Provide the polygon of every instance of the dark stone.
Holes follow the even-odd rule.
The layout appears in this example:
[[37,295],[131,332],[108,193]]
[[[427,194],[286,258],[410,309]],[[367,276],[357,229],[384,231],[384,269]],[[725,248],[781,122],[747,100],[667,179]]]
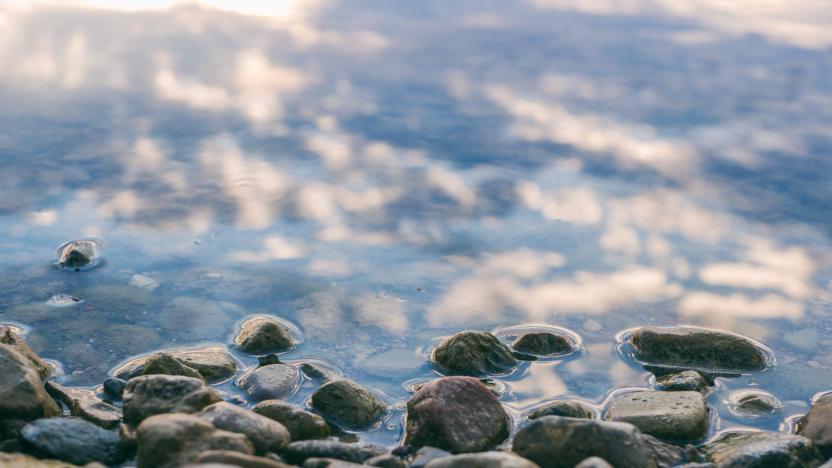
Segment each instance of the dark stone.
[[725,433],[715,440],[700,447],[700,452],[711,462],[720,468],[739,468],[743,467],[776,468],[799,468],[816,466],[822,463],[825,459],[812,441],[802,436],[777,432],[738,431]]
[[209,450],[198,455],[194,461],[195,463],[204,464],[218,464],[236,466],[244,468],[290,468],[290,466],[278,461],[269,458],[250,455],[234,451],[222,450]]
[[637,427],[642,433],[649,434],[662,439],[679,441],[700,439],[707,434],[709,423],[709,413],[702,394],[698,392],[684,391],[673,392],[651,391],[639,391],[619,394],[613,398],[608,407],[604,416],[607,420],[630,423]]
[[391,454],[382,454],[365,460],[364,464],[367,465],[384,468],[406,468],[409,466],[401,458],[395,455]]
[[746,371],[757,371],[765,369],[769,363],[769,359],[765,352],[753,341],[739,335],[713,330],[691,327],[650,327],[641,327],[631,336],[630,340],[636,352],[637,359],[652,364],[721,370],[741,372]]
[[142,375],[178,375],[197,378],[203,380],[205,379],[197,370],[188,366],[169,353],[160,352],[149,355],[146,360],[142,371]]
[[69,242],[68,242],[59,247],[57,254],[58,258],[58,264],[61,268],[78,269],[89,266],[95,262],[99,255],[100,241],[92,239],[83,239]]
[[799,421],[797,433],[812,440],[817,447],[828,457],[832,457],[832,394],[827,394],[814,401],[808,413]]
[[669,391],[695,391],[700,392],[706,388],[708,384],[704,377],[698,371],[686,370],[681,372],[668,374],[656,379],[655,386],[658,390]]
[[290,443],[283,453],[284,458],[287,463],[298,465],[302,464],[307,458],[331,458],[359,464],[370,458],[381,454],[385,452],[382,448],[374,446],[364,446],[328,440],[309,440]]
[[234,339],[235,345],[245,352],[252,354],[261,354],[288,351],[295,345],[298,340],[288,325],[274,317],[266,316],[257,316],[246,320],[241,325],[240,329]]
[[452,455],[448,452],[434,447],[425,446],[418,449],[415,454],[411,457],[410,464],[410,468],[425,468],[431,461]]
[[108,465],[113,465],[119,463],[125,459],[124,449],[120,438],[116,433],[108,431],[80,418],[73,417],[59,418],[39,419],[25,426],[21,432],[21,439],[27,452],[42,458],[52,458],[80,465],[92,462],[98,462]]
[[161,375],[148,375],[134,378],[129,381],[124,393],[123,415],[126,423],[136,425],[149,416],[166,413],[194,413],[213,403],[220,401],[220,395],[213,389],[207,386],[202,380],[190,377]]
[[507,373],[515,368],[518,364],[510,349],[491,333],[478,331],[464,331],[445,338],[438,344],[431,354],[432,359],[443,371],[455,374],[478,376]]
[[262,415],[280,423],[287,428],[293,441],[325,438],[329,436],[331,431],[328,425],[324,419],[318,415],[307,411],[298,406],[279,400],[267,400],[259,403],[251,409],[256,413]]
[[[159,352],[169,354],[184,365],[199,372],[208,383],[217,383],[231,378],[237,371],[237,362],[229,352],[222,346],[205,346],[194,348],[177,348],[164,350]],[[144,368],[151,355],[142,356],[129,361],[112,371],[113,376],[126,380],[144,374]]]
[[101,427],[107,429],[112,429],[117,427],[121,423],[122,413],[120,409],[99,399],[94,391],[84,389],[64,387],[53,382],[47,382],[46,387],[47,391],[56,399],[60,401],[68,407],[71,415],[80,417]]
[[574,343],[569,338],[550,332],[535,332],[523,334],[512,343],[512,348],[516,351],[537,355],[551,355],[566,354],[574,351]]
[[404,443],[415,448],[429,446],[440,448],[454,453],[484,451],[490,449],[504,440],[509,434],[509,419],[503,407],[491,391],[475,378],[458,376],[442,378],[423,385],[410,399],[407,404],[406,434]]
[[127,384],[127,381],[119,378],[112,377],[104,380],[103,383],[103,390],[106,395],[115,400],[121,400],[123,395],[124,390]]
[[338,377],[338,374],[316,363],[305,362],[300,364],[300,368],[304,375],[313,380],[323,381]]
[[595,413],[594,409],[587,404],[578,400],[557,400],[536,409],[529,415],[529,419],[537,419],[546,416],[560,416],[578,418],[592,419]]
[[267,365],[274,364],[283,364],[280,359],[279,355],[273,354],[269,354],[267,355],[258,357],[258,365],[262,367]]
[[252,443],[256,452],[260,454],[271,452],[278,452],[287,446],[291,440],[288,430],[281,424],[269,418],[226,402],[217,402],[206,407],[197,415],[213,424],[215,428],[245,435]]
[[2,376],[2,385],[0,385],[0,419],[34,420],[39,418],[56,416],[61,413],[58,405],[46,392],[39,368],[33,362],[10,345],[0,343],[0,376]]
[[425,468],[540,468],[537,464],[529,460],[508,452],[493,452],[486,452],[466,454],[462,454],[444,457],[433,460],[426,465]]
[[246,392],[250,399],[257,402],[270,399],[278,399],[286,397],[294,392],[298,384],[299,378],[299,374],[297,370],[294,366],[287,364],[272,364],[252,369],[244,373],[237,381],[237,385]]
[[356,430],[365,429],[380,421],[387,413],[387,408],[383,401],[368,389],[350,380],[344,379],[327,381],[311,395],[311,406],[328,421],[343,428]]

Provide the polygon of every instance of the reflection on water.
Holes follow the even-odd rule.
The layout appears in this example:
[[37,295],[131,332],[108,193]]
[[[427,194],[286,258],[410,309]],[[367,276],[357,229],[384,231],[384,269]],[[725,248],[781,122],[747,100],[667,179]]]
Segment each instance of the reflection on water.
[[[613,387],[647,386],[646,373],[616,355],[615,334],[641,324],[693,324],[720,328],[753,336],[773,349],[778,363],[771,372],[721,382],[716,402],[737,389],[762,386],[783,402],[784,416],[800,412],[814,392],[828,390],[832,369],[832,269],[831,160],[832,136],[832,34],[827,26],[832,11],[812,0],[755,8],[710,0],[687,2],[532,0],[507,7],[500,2],[422,2],[413,5],[295,0],[269,11],[241,2],[204,2],[201,7],[90,1],[88,7],[61,8],[4,2],[0,12],[0,253],[0,319],[27,327],[31,344],[46,357],[61,362],[68,384],[97,384],[111,367],[130,356],[163,347],[229,341],[235,324],[248,315],[267,312],[291,320],[302,328],[306,341],[287,358],[319,358],[399,401],[407,397],[406,383],[433,375],[422,357],[434,338],[464,329],[490,329],[540,321],[568,328],[581,335],[583,350],[573,357],[537,362],[503,379],[505,402],[519,413],[543,400],[570,394],[600,403]],[[65,241],[88,237],[104,238],[101,263],[86,272],[55,269],[54,250]],[[400,432],[397,416],[368,438],[392,444]],[[726,411],[720,425],[776,426],[777,422],[745,419]]]

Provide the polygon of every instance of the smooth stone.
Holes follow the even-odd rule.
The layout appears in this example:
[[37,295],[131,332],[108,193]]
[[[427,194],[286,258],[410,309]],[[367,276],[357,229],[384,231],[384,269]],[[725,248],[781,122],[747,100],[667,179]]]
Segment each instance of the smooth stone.
[[329,458],[315,458],[306,459],[303,464],[303,468],[359,468],[367,465],[348,462],[346,461]]
[[111,398],[115,400],[121,400],[123,395],[124,390],[127,384],[127,381],[123,379],[111,377],[104,380],[102,385],[104,393]]
[[323,381],[339,377],[341,375],[337,372],[329,369],[316,363],[305,362],[300,364],[300,369],[306,377],[314,380]]
[[409,468],[424,468],[429,463],[437,459],[443,458],[452,455],[452,454],[447,451],[435,447],[425,446],[418,449],[411,458]]
[[79,417],[93,423],[100,427],[107,429],[113,429],[121,423],[122,413],[120,409],[99,399],[94,391],[83,389],[64,387],[53,382],[48,382],[45,387],[49,393],[68,407],[71,415]]
[[510,349],[491,333],[479,331],[464,331],[445,338],[438,344],[431,354],[432,361],[445,371],[450,373],[477,376],[508,373],[516,367],[519,363],[512,353]]
[[574,351],[574,344],[569,338],[550,332],[533,332],[531,333],[526,333],[518,337],[511,345],[514,350],[519,352],[537,355],[553,355],[566,354]]
[[407,468],[407,463],[397,456],[392,454],[384,454],[375,456],[365,460],[364,464],[367,465],[384,468]]
[[639,391],[617,395],[608,405],[604,418],[611,421],[624,422],[632,424],[638,428],[642,433],[649,434],[661,439],[682,441],[700,439],[706,435],[709,427],[709,413],[702,394],[698,392],[686,391],[671,392],[653,391]]
[[50,460],[38,459],[28,455],[20,453],[10,453],[0,452],[0,466],[7,468],[78,468],[79,465],[67,463],[57,460]]
[[370,390],[348,379],[339,379],[326,382],[311,395],[310,406],[331,423],[346,429],[352,429],[356,430],[365,429],[380,421],[387,413],[387,408],[384,402]]
[[275,317],[263,315],[247,319],[241,324],[240,329],[234,339],[234,343],[241,351],[251,354],[261,354],[287,351],[293,348],[298,340],[291,328],[286,323]]
[[652,364],[742,372],[747,371],[759,371],[765,369],[769,363],[768,356],[756,343],[749,339],[738,335],[714,330],[692,327],[658,327],[649,326],[638,329],[629,339],[635,349],[637,359]]
[[816,446],[808,438],[796,435],[777,432],[747,431],[726,432],[718,438],[698,448],[706,459],[720,468],[759,467],[796,467],[810,467],[820,465],[825,459]]
[[37,371],[41,379],[45,380],[52,373],[52,367],[32,350],[19,334],[12,327],[4,325],[0,325],[0,344],[4,344],[10,346],[31,363]]
[[239,387],[243,389],[250,399],[257,402],[265,400],[283,398],[293,393],[297,387],[299,382],[299,375],[298,371],[294,366],[287,364],[273,364],[251,369],[245,372],[236,382]]
[[227,450],[252,455],[254,450],[252,444],[244,435],[216,429],[212,424],[196,416],[185,414],[161,414],[146,418],[138,427],[137,432],[137,468],[174,468],[193,462],[201,453],[212,450]]
[[[223,346],[208,346],[193,348],[178,348],[163,350],[159,352],[170,354],[183,364],[199,372],[208,383],[217,383],[232,377],[236,372],[238,367],[237,362],[229,352]],[[112,371],[113,376],[126,380],[144,374],[144,366],[151,355],[139,357],[131,360]]]
[[256,452],[260,454],[271,452],[279,452],[291,442],[290,432],[283,425],[269,418],[226,402],[217,402],[206,407],[197,415],[213,424],[216,428],[245,435],[252,443]]
[[183,362],[179,360],[170,353],[159,352],[149,355],[143,366],[142,375],[178,375],[197,378],[203,380],[205,379],[200,372],[193,368],[188,366]]
[[60,410],[57,404],[47,393],[39,370],[33,362],[8,344],[0,344],[0,388],[0,419],[9,419],[32,420],[44,417],[50,417],[60,415]]
[[656,390],[669,391],[695,391],[700,392],[706,388],[708,384],[704,377],[698,371],[686,370],[681,372],[669,374],[656,378],[655,384]]
[[57,418],[40,419],[30,423],[21,430],[21,439],[27,452],[42,458],[52,458],[80,465],[92,462],[98,462],[108,465],[118,464],[125,459],[124,447],[117,433],[108,431],[85,420],[75,417]]
[[222,450],[211,450],[200,453],[193,462],[200,464],[206,464],[210,463],[217,464],[223,464],[245,468],[289,468],[291,466],[269,458],[250,455],[234,451]]
[[281,400],[266,400],[259,403],[252,408],[254,412],[282,424],[289,432],[293,441],[325,438],[329,436],[331,431],[325,420],[319,415],[309,412],[298,406]]
[[61,268],[78,269],[94,264],[98,259],[101,242],[94,239],[81,239],[79,240],[71,241],[64,244],[59,247],[57,253],[57,258],[58,264]]
[[740,414],[750,416],[759,416],[771,414],[783,406],[777,398],[770,394],[760,391],[738,391],[729,396],[729,400],[732,404],[734,411]]
[[462,454],[438,458],[428,463],[424,468],[539,468],[539,465],[529,460],[513,454],[505,452],[484,452],[480,453]]
[[307,440],[304,441],[291,442],[282,454],[286,462],[290,464],[301,465],[307,458],[331,458],[356,463],[361,463],[370,458],[386,452],[379,447],[345,443],[329,440]]
[[529,419],[537,419],[546,416],[559,416],[592,419],[595,414],[594,408],[583,402],[578,400],[557,400],[536,409],[529,415]]
[[149,375],[132,378],[128,383],[124,393],[123,416],[126,423],[136,425],[149,416],[166,413],[195,413],[207,406],[221,400],[219,393],[206,385],[204,381],[192,377],[160,375]]
[[798,424],[798,429],[797,433],[812,440],[816,446],[828,456],[832,458],[832,394],[827,394],[822,396],[813,402],[811,407],[807,414],[802,417]]
[[580,462],[574,468],[613,468],[613,466],[603,459],[598,457],[590,457]]
[[476,378],[458,376],[441,378],[423,385],[409,400],[407,404],[406,434],[404,444],[414,448],[429,446],[440,448],[453,453],[487,451],[507,438],[509,431],[509,418],[505,410],[494,394]]

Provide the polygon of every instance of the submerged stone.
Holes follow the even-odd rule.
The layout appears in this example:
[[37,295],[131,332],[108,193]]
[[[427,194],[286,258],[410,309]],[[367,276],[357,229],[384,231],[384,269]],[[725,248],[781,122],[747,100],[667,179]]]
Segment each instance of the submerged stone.
[[286,427],[290,433],[293,441],[301,440],[327,438],[330,434],[330,429],[325,420],[319,415],[309,412],[298,406],[281,400],[267,400],[259,403],[251,409],[256,413],[262,415],[280,423]]
[[39,419],[25,426],[21,432],[21,439],[28,451],[38,456],[46,458],[52,458],[81,465],[92,462],[97,462],[109,465],[120,463],[125,457],[124,449],[120,438],[116,433],[108,431],[80,418],[68,417],[60,418]]
[[700,392],[706,388],[708,384],[704,377],[698,371],[689,370],[680,372],[667,374],[656,378],[655,384],[656,390],[671,391],[695,391]]
[[520,352],[537,355],[554,355],[567,354],[574,351],[575,344],[568,338],[564,336],[550,332],[534,332],[530,333],[526,333],[517,338],[512,344],[513,349]]
[[130,380],[125,388],[123,410],[125,423],[136,425],[146,418],[157,414],[170,413],[195,413],[207,406],[221,400],[220,396],[217,391],[207,386],[202,380],[190,377],[161,375],[149,375],[136,377]]
[[387,413],[387,408],[384,402],[370,390],[348,379],[329,380],[311,395],[310,405],[328,421],[345,429],[366,429],[381,420]]
[[239,387],[243,389],[250,399],[256,402],[272,399],[281,399],[293,393],[298,386],[299,374],[297,370],[294,366],[287,364],[271,364],[265,366],[254,368],[244,373],[236,382]]
[[700,451],[706,459],[720,468],[760,467],[795,468],[816,466],[822,463],[825,459],[812,441],[802,436],[777,432],[749,431],[727,432],[714,440],[700,447]]
[[504,345],[497,337],[490,333],[479,331],[464,331],[445,338],[438,344],[431,354],[431,359],[441,368],[449,373],[477,376],[492,374],[503,374],[511,371],[519,364],[509,348]]
[[797,433],[812,440],[816,446],[828,456],[832,456],[832,394],[827,394],[814,401],[808,413],[800,419]]
[[633,424],[643,433],[652,435],[661,439],[682,441],[700,439],[706,435],[709,427],[709,413],[702,394],[698,392],[686,391],[669,392],[655,391],[641,391],[618,395],[610,402],[604,417],[608,420]]
[[529,419],[537,419],[546,416],[560,416],[578,418],[592,419],[595,413],[594,409],[584,402],[577,400],[557,400],[536,409],[529,415]]
[[740,415],[751,416],[761,416],[771,414],[777,411],[782,405],[776,397],[766,392],[755,390],[745,390],[732,393],[728,398],[733,410]]
[[244,352],[252,354],[261,354],[287,351],[293,348],[299,340],[289,325],[275,317],[262,315],[247,319],[241,324],[240,329],[234,339],[234,344]]
[[61,268],[74,269],[88,268],[94,266],[98,262],[100,255],[99,251],[102,244],[100,240],[94,239],[82,239],[71,241],[61,245],[57,251],[57,258],[58,264]]

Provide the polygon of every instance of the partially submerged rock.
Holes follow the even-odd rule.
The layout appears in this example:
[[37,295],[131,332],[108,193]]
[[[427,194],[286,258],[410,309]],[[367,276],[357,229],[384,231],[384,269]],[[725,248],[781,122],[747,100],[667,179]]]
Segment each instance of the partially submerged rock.
[[670,373],[656,378],[655,384],[656,390],[671,391],[695,391],[700,392],[708,386],[708,382],[699,372],[692,370],[687,370],[676,373]]
[[245,352],[252,354],[261,354],[287,351],[293,348],[299,340],[292,328],[285,322],[275,317],[264,315],[248,318],[241,324],[240,329],[234,338],[235,345]]
[[378,447],[344,443],[330,440],[309,440],[290,443],[283,453],[284,458],[287,463],[299,465],[309,458],[331,458],[359,464],[370,458],[384,453],[384,450]]
[[431,354],[431,359],[443,370],[450,373],[477,376],[508,373],[519,364],[509,348],[504,345],[497,337],[490,333],[479,331],[464,331],[445,338],[438,344]]
[[678,441],[695,440],[702,438],[707,434],[709,423],[709,413],[702,394],[698,392],[686,391],[671,392],[653,391],[639,391],[617,395],[609,404],[604,416],[606,420],[630,423],[637,427],[642,433],[649,434],[662,439]]
[[40,377],[44,380],[52,373],[52,367],[32,350],[14,328],[6,325],[0,325],[0,344],[4,344],[10,346],[30,362]]
[[239,387],[243,389],[250,399],[256,402],[271,399],[281,399],[293,393],[297,388],[299,381],[299,374],[297,368],[288,364],[272,364],[264,366],[253,368],[244,373],[236,382]]
[[8,344],[0,344],[0,375],[2,379],[0,386],[0,419],[10,419],[31,420],[39,418],[56,416],[61,412],[57,404],[46,392],[39,368],[32,361]]
[[146,418],[154,415],[166,413],[195,413],[207,406],[221,400],[220,396],[217,391],[207,386],[202,380],[190,377],[161,375],[148,375],[134,378],[129,381],[125,390],[123,407],[124,421],[129,424],[136,425]]
[[348,379],[339,379],[326,382],[317,390],[313,393],[310,402],[311,406],[328,421],[343,428],[356,430],[365,429],[380,421],[387,413],[387,408],[384,402],[374,393],[368,389]]
[[293,441],[325,438],[330,435],[330,429],[325,420],[319,415],[309,412],[298,406],[281,400],[265,400],[256,405],[251,409],[256,413],[269,418],[282,424],[289,432]]
[[550,332],[530,332],[519,336],[512,344],[512,348],[518,352],[530,354],[547,356],[567,354],[575,351],[575,343],[568,337],[558,334]]
[[812,405],[808,413],[799,421],[797,433],[812,440],[816,446],[828,456],[832,456],[832,394],[827,394],[815,400]]
[[200,372],[186,364],[169,353],[159,352],[148,356],[144,364],[141,375],[177,375],[197,378],[203,380],[205,379]]
[[822,463],[825,459],[812,441],[802,436],[777,432],[749,431],[727,432],[714,440],[700,447],[700,451],[706,459],[720,468],[759,467],[796,468],[816,466]]
[[271,452],[279,452],[289,444],[291,440],[288,430],[281,424],[271,419],[243,408],[224,402],[217,402],[206,407],[197,415],[213,424],[216,428],[245,435],[251,442],[256,452],[260,454]]
[[530,413],[529,418],[533,420],[546,416],[560,416],[578,418],[592,419],[595,414],[594,408],[580,400],[569,400],[557,400],[546,404],[536,409]]
[[110,398],[114,400],[121,400],[123,395],[124,390],[127,384],[126,380],[114,377],[104,379],[102,386],[102,389],[105,395]]
[[454,455],[436,459],[428,463],[424,468],[539,468],[539,465],[529,460],[514,454],[503,452],[486,452]]
[[68,407],[71,415],[79,417],[93,423],[100,427],[107,429],[112,429],[120,425],[122,413],[120,409],[99,399],[95,392],[87,389],[65,387],[50,381],[46,386],[48,393]]
[[52,458],[81,465],[92,462],[98,462],[108,465],[113,465],[119,463],[125,459],[125,452],[120,438],[116,433],[108,431],[80,418],[68,417],[60,418],[39,419],[25,426],[21,432],[21,439],[28,452],[43,458]]
[[769,393],[758,390],[740,390],[733,393],[728,397],[732,410],[739,415],[755,417],[763,416],[773,414],[783,406],[778,399]]
[[[216,383],[228,379],[236,373],[238,366],[237,362],[229,352],[223,346],[207,346],[192,348],[176,348],[159,351],[159,353],[169,354],[184,365],[199,372],[204,379],[210,383]],[[147,361],[155,354],[138,357],[127,362],[112,371],[115,377],[127,380],[143,374]]]
[[61,245],[56,252],[58,264],[61,268],[70,269],[75,269],[90,268],[94,266],[98,263],[100,256],[100,249],[102,242],[97,239],[78,239],[80,240],[71,241]]

